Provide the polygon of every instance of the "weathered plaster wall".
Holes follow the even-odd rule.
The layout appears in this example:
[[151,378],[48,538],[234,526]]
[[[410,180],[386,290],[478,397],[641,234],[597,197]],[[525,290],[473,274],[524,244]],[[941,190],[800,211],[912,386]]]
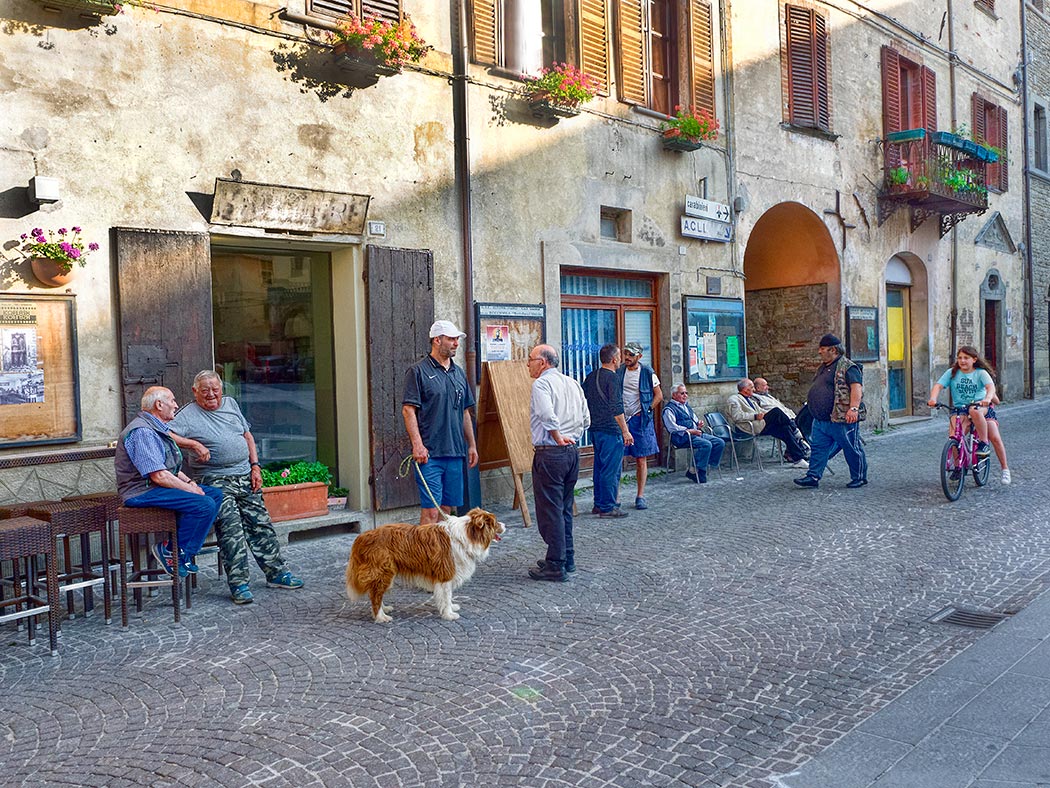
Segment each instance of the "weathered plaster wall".
[[[1033,267],[1033,301],[1034,323],[1031,328],[1035,351],[1035,365],[1034,388],[1036,395],[1045,395],[1050,392],[1050,307],[1050,173],[1033,170],[1031,181],[1031,251]],[[1026,4],[1028,42],[1029,46],[1027,79],[1030,95],[1037,97],[1044,108],[1050,108],[1050,19]]]

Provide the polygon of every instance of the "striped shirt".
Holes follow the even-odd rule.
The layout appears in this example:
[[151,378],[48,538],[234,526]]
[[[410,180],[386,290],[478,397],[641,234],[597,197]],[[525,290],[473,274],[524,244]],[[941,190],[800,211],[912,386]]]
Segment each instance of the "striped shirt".
[[[166,469],[165,456],[165,446],[162,438],[153,429],[140,428],[130,431],[125,439],[125,446],[129,457],[137,470],[144,477],[155,471]],[[155,416],[146,412],[142,412],[141,417],[161,431],[168,433],[168,426]]]
[[548,368],[533,382],[531,394],[530,423],[532,442],[535,446],[557,446],[549,431],[557,430],[563,438],[578,442],[583,432],[590,425],[590,416],[581,386],[576,380],[561,373],[553,368]]

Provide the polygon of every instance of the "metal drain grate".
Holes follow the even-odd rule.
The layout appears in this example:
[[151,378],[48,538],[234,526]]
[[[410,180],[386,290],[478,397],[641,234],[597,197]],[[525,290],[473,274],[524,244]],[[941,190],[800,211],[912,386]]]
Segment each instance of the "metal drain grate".
[[945,623],[964,627],[980,629],[990,629],[1008,617],[1004,614],[963,609],[949,606],[928,619],[931,623]]

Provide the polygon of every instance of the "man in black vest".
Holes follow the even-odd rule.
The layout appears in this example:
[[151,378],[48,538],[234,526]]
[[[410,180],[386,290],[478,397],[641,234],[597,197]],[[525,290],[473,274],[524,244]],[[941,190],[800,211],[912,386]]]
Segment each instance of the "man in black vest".
[[[156,386],[147,389],[141,400],[141,411],[120,434],[115,452],[115,471],[118,490],[125,506],[166,508],[176,511],[179,556],[173,556],[169,543],[155,544],[152,551],[166,572],[173,575],[177,568],[180,578],[199,570],[193,560],[213,523],[222,500],[222,491],[214,487],[198,485],[181,471],[183,456],[166,426],[173,418],[177,409],[175,398],[169,389]],[[199,454],[209,454],[201,444],[193,448]]]

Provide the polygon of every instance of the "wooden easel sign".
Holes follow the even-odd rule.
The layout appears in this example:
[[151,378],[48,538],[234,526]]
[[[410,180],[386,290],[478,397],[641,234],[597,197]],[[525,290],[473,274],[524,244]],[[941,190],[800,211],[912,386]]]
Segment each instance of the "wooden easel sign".
[[530,408],[532,380],[526,361],[492,361],[483,363],[478,408],[479,466],[481,470],[510,466],[515,492],[513,506],[521,511],[525,528],[532,525],[523,484],[523,474],[531,471],[534,452],[530,432]]

